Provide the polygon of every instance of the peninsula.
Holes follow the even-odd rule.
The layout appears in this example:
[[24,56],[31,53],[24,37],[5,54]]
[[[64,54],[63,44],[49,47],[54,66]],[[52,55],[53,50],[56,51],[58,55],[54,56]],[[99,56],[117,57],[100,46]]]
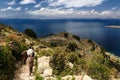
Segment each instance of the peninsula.
[[120,28],[120,26],[107,26],[105,27],[112,28]]

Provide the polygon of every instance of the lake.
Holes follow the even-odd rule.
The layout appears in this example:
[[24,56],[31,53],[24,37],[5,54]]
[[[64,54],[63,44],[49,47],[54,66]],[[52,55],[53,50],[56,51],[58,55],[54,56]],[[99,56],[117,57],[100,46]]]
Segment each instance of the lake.
[[0,19],[0,23],[2,23],[10,26],[21,32],[25,32],[23,31],[27,28],[30,28],[34,30],[36,33],[38,37],[43,37],[49,34],[54,33],[62,32],[64,31],[72,33],[77,35],[81,37],[82,38],[88,38],[92,39],[98,43],[107,50],[119,56],[120,56],[120,28],[116,28],[106,27],[107,26],[120,26],[120,19]]

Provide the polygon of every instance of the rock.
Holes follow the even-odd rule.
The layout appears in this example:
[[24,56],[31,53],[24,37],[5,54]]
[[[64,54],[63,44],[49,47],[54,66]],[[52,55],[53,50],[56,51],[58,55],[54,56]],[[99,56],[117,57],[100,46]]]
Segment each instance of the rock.
[[78,76],[74,76],[75,80],[82,80],[83,75],[82,77],[82,75]]
[[42,74],[42,76],[51,76],[52,74],[52,70],[50,66],[49,67],[50,57],[42,56],[44,57],[38,58],[38,71],[37,69],[38,74]]
[[38,68],[48,68],[49,67],[49,63],[47,62],[43,62],[45,61],[41,62],[40,62],[38,66]]
[[45,77],[44,80],[58,80],[54,77]]
[[38,74],[42,74],[44,71],[44,69],[42,68],[38,68],[37,71]]
[[84,75],[83,80],[92,80],[88,75]]
[[29,45],[30,44],[31,44],[30,40],[26,39],[25,38],[25,43]]
[[50,58],[51,57],[42,56],[44,57],[38,58],[38,68],[47,68],[51,66],[49,66]]
[[67,64],[70,69],[72,69],[74,65],[70,62],[67,63]]
[[62,77],[62,80],[72,80],[73,78],[73,76],[69,75]]
[[44,76],[51,76],[52,75],[52,71],[54,71],[50,68],[46,69],[45,69],[43,73]]

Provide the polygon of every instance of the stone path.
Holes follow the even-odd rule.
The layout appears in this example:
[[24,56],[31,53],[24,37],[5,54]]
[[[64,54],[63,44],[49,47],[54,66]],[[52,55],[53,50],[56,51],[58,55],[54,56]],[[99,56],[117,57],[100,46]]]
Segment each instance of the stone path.
[[[28,64],[24,65],[22,67],[15,71],[15,78],[12,80],[34,80],[34,76],[29,76],[29,71]],[[29,57],[27,60],[27,64],[29,59]]]

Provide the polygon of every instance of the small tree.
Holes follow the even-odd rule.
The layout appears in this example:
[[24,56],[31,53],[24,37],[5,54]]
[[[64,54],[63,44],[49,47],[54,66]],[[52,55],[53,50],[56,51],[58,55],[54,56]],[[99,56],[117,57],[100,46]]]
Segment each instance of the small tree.
[[79,41],[80,41],[80,37],[76,35],[73,35],[73,38]]
[[63,33],[63,34],[65,38],[67,38],[69,34],[66,32]]
[[36,34],[32,29],[28,28],[26,29],[25,30],[25,34],[26,34],[31,37],[33,38],[37,38]]
[[74,42],[70,42],[66,48],[66,51],[73,51],[73,53],[76,49],[77,48],[78,48],[77,44]]

